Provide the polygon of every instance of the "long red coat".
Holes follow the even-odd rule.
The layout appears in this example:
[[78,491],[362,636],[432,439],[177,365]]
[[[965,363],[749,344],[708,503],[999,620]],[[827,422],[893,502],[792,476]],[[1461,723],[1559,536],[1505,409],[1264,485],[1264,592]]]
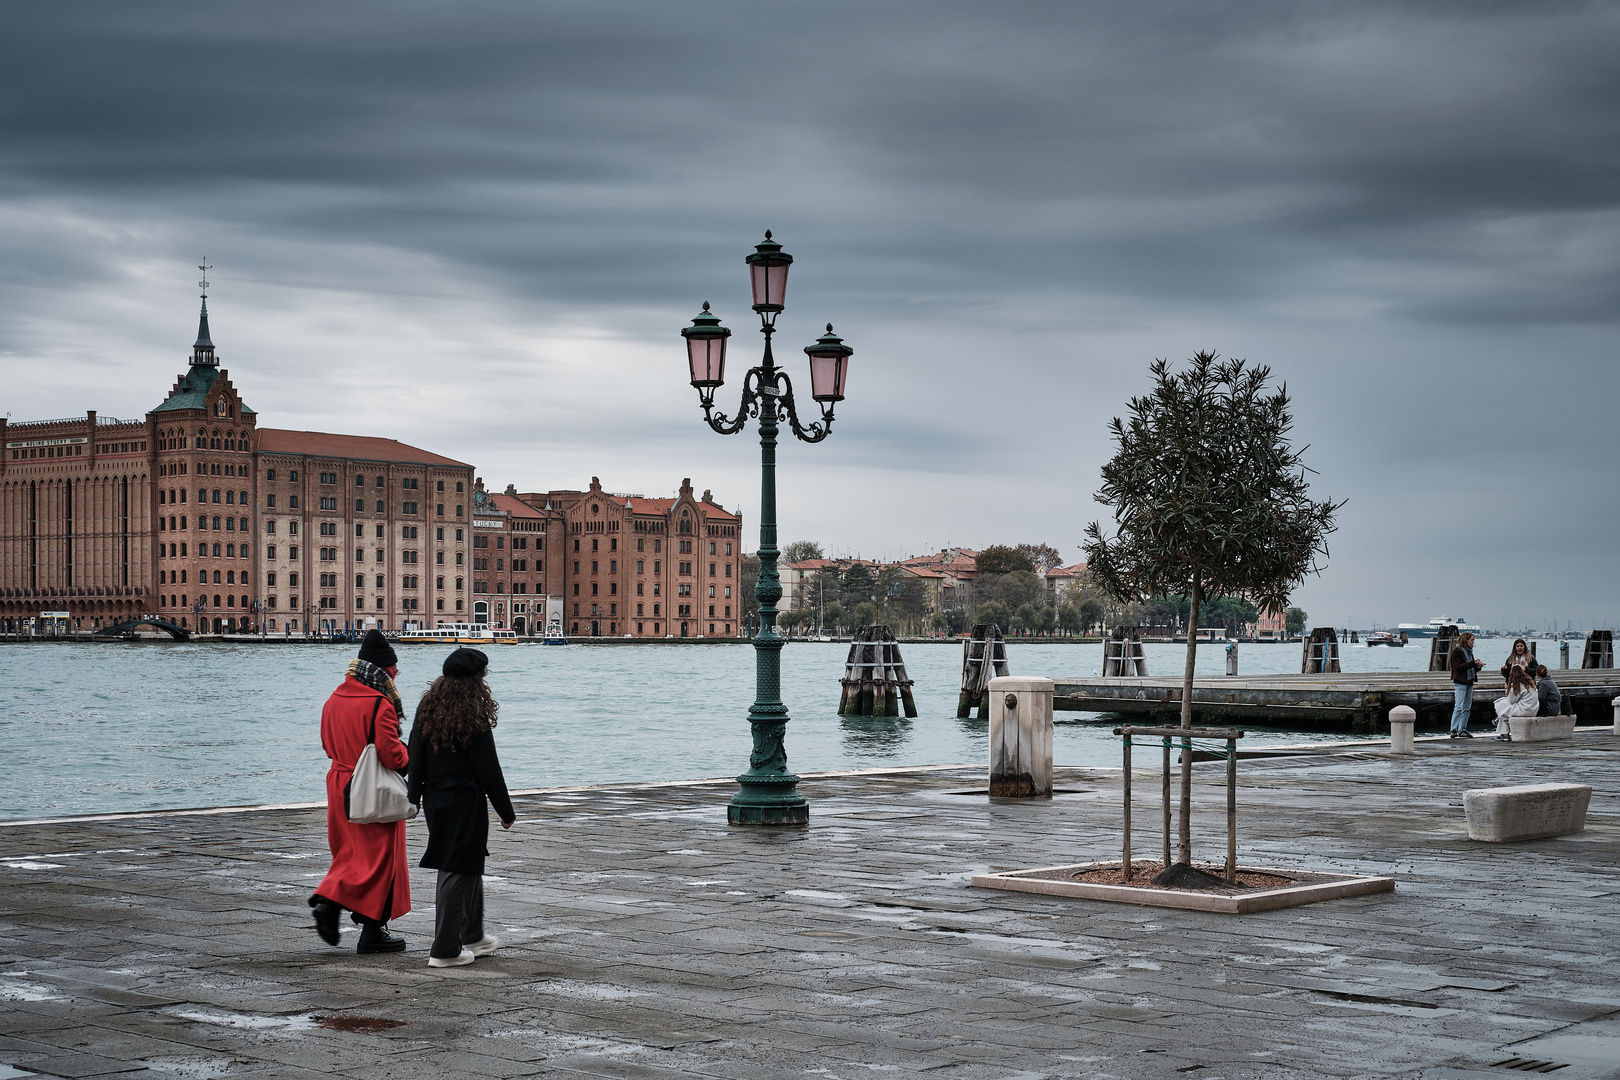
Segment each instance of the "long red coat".
[[321,896],[368,919],[387,921],[411,910],[404,822],[359,824],[348,821],[344,809],[344,792],[360,754],[364,750],[375,707],[375,741],[381,765],[400,770],[408,765],[408,750],[399,737],[399,715],[387,696],[352,678],[346,678],[330,697],[323,709],[321,724],[322,745],[332,762],[326,780],[328,800],[328,835],[333,864],[316,891]]

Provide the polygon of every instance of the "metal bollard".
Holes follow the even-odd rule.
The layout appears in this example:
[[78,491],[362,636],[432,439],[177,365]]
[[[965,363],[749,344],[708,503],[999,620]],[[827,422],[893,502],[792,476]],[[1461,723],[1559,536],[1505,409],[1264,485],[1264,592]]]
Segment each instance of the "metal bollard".
[[[1406,706],[1397,706],[1390,711],[1389,720],[1391,735],[1390,753],[1395,754],[1414,754],[1414,736],[1416,713],[1413,708]],[[1617,706],[1617,715],[1620,715],[1620,706]]]
[[1615,697],[1611,702],[1614,718],[1614,725],[1613,734],[1620,738],[1620,697]]
[[1559,645],[1560,663],[1560,670],[1569,670],[1569,643],[1566,641],[1561,641]]
[[1238,644],[1235,642],[1229,642],[1226,647],[1226,676],[1236,676],[1238,673]]

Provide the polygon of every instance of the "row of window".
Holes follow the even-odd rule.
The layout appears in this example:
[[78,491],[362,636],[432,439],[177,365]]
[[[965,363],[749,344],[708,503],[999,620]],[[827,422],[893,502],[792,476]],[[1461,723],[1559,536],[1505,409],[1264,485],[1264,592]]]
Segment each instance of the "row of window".
[[[158,505],[179,503],[183,504],[187,501],[188,489],[158,489]],[[238,493],[230,490],[213,489],[211,502],[216,504],[222,503],[233,505],[238,502]],[[210,502],[208,489],[198,489],[196,502],[205,503]],[[247,505],[249,500],[248,493],[244,490],[239,493],[240,505]]]
[[[223,521],[223,531],[248,531],[248,518],[243,518],[213,516],[212,520],[212,530],[221,530]],[[184,515],[165,517],[160,516],[157,521],[159,531],[184,531],[188,529],[188,517]],[[210,518],[199,515],[196,520],[198,530],[210,530]],[[296,532],[296,528],[290,531]]]
[[[241,595],[239,605],[237,595],[224,595],[222,604],[222,596],[215,594],[212,599],[212,608],[235,608],[239,606],[244,609],[251,607],[248,595]],[[187,594],[160,594],[160,607],[173,608],[191,608]],[[206,595],[196,598],[200,609],[210,606]],[[268,603],[269,607],[274,607],[273,597]]]

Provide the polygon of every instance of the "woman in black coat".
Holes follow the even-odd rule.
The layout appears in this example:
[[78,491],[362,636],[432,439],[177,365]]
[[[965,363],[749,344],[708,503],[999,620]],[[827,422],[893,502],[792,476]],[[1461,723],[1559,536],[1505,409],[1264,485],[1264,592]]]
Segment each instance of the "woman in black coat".
[[481,651],[458,647],[444,663],[442,677],[436,680],[419,702],[410,736],[409,800],[422,805],[429,831],[429,842],[419,865],[438,870],[436,893],[436,930],[428,963],[434,967],[462,966],[496,950],[498,940],[484,932],[482,878],[487,851],[489,803],[493,805],[504,828],[510,829],[515,819],[492,736],[499,708],[483,679],[489,658]]

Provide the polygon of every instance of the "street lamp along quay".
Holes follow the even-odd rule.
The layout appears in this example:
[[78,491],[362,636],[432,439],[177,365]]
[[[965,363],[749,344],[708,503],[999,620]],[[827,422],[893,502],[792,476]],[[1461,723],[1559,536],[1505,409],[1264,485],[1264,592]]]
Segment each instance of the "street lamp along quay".
[[706,422],[716,432],[727,436],[743,430],[749,418],[758,418],[762,467],[759,566],[755,595],[759,603],[759,625],[754,640],[756,663],[756,696],[748,714],[753,742],[749,771],[736,778],[740,787],[727,808],[730,824],[791,825],[808,823],[809,805],[796,789],[799,778],[788,770],[784,738],[789,715],[780,693],[780,653],[784,643],[776,631],[777,605],[783,593],[778,572],[775,460],[779,421],[785,417],[795,437],[812,444],[828,436],[837,402],[843,400],[849,359],[853,352],[827,323],[827,333],[804,350],[809,359],[811,395],[820,407],[821,418],[805,426],[798,418],[790,376],[775,365],[771,344],[777,315],[782,311],[788,270],[793,260],[766,231],[765,239],[746,260],[750,268],[754,312],[758,313],[765,342],[761,365],[749,369],[743,379],[740,403],[734,418],[713,411],[715,392],[723,384],[727,342],[731,333],[704,302],[702,311],[682,333],[686,341],[692,386],[697,389]]

